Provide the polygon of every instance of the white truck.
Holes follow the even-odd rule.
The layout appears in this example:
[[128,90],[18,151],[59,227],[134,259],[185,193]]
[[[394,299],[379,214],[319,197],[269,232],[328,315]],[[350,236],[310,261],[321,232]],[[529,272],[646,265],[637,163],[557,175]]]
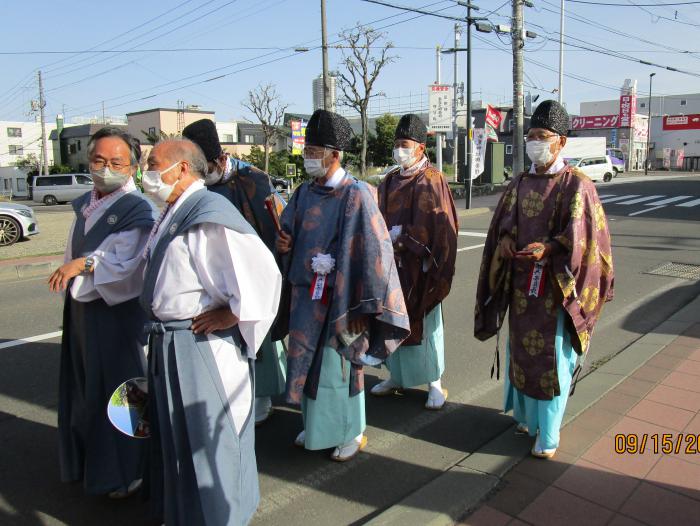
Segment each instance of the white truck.
[[568,137],[567,142],[562,151],[561,154],[564,159],[582,158],[589,157],[601,157],[606,155],[606,137]]

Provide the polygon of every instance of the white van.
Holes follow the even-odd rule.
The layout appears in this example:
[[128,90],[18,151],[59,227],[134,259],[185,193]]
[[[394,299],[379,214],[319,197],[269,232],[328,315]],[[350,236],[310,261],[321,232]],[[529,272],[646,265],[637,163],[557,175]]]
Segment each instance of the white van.
[[53,205],[68,202],[80,196],[93,189],[93,181],[87,174],[57,174],[36,177],[33,182],[33,201],[39,203],[43,202],[46,205]]
[[578,168],[588,176],[593,181],[601,181],[609,182],[614,176],[614,170],[610,156],[604,155],[605,156],[585,157],[568,160],[569,164]]

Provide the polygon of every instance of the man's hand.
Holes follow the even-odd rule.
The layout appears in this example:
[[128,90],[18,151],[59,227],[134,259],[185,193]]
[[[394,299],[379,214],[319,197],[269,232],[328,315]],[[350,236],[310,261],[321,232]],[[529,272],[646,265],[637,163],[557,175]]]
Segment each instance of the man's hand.
[[291,235],[283,231],[278,232],[278,237],[276,241],[276,247],[278,252],[283,255],[288,253],[292,249],[293,240]]
[[528,245],[520,251],[515,254],[516,259],[526,261],[539,261],[548,256],[551,252],[551,245],[539,242],[535,242]]
[[368,327],[368,320],[366,315],[361,315],[357,317],[352,317],[348,322],[348,332],[352,334],[358,334],[364,332]]
[[506,234],[501,239],[499,243],[500,250],[502,255],[506,259],[511,259],[514,257],[516,250],[516,245],[514,240],[510,236]]
[[86,257],[75,259],[63,265],[53,272],[48,281],[50,292],[57,292],[64,291],[71,279],[79,275],[84,271]]
[[195,334],[203,334],[208,335],[215,331],[228,329],[236,325],[239,320],[228,307],[224,307],[202,313],[194,318],[191,328]]

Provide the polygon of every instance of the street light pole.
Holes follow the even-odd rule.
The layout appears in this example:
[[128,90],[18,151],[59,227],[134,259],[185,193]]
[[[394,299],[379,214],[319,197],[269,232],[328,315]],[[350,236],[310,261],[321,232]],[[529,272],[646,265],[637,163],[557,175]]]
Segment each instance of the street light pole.
[[330,84],[328,68],[328,49],[327,40],[326,17],[326,4],[325,0],[321,0],[321,12],[322,34],[322,46],[323,88],[324,92],[323,96],[324,104],[324,109],[331,112],[332,106],[330,88]]
[[467,142],[466,147],[466,170],[464,178],[465,182],[465,208],[470,210],[471,206],[472,180],[472,138],[471,103],[471,59],[472,43],[471,39],[472,13],[472,3],[467,4],[467,70],[466,93],[466,127],[467,131],[466,138]]
[[563,82],[564,60],[564,28],[565,16],[564,14],[565,0],[561,0],[560,15],[560,29],[559,52],[559,73],[558,96],[558,102],[563,105]]
[[[436,163],[438,169],[441,173],[443,169],[442,144],[442,135],[440,132],[436,132]],[[441,47],[439,44],[436,49],[436,84],[440,86],[441,78]]]
[[646,148],[645,171],[645,175],[648,175],[650,148],[651,124],[651,109],[652,87],[652,80],[656,73],[650,73],[649,77],[650,81],[649,86],[649,96],[647,104],[648,104],[648,122],[647,139]]
[[454,29],[455,33],[454,56],[454,71],[453,94],[453,124],[452,128],[453,134],[453,159],[454,181],[458,182],[459,167],[458,156],[458,134],[457,111],[457,107],[458,97],[457,92],[458,82],[458,55],[457,51],[459,47],[460,33],[460,26],[455,24]]

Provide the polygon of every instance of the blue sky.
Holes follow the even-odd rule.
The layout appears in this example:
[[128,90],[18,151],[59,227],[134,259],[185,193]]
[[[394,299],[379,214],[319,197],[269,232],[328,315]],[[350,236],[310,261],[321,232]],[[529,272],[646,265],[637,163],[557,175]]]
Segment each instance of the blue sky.
[[[109,116],[156,107],[175,107],[178,99],[216,111],[218,121],[249,117],[240,103],[258,83],[274,83],[290,111],[307,112],[311,109],[311,80],[321,72],[320,34],[320,1],[314,0],[163,0],[158,2],[74,0],[36,0],[23,2],[6,0],[3,11],[3,37],[0,52],[102,50],[114,53],[0,55],[0,120],[26,120],[30,100],[36,97],[36,69],[43,69],[49,121],[65,109],[66,117],[101,115],[102,100]],[[700,5],[673,7],[604,7],[567,2],[566,36],[584,47],[600,46],[651,62],[691,71],[699,76],[684,75],[580,49],[567,48],[564,70],[585,80],[565,79],[564,98],[569,110],[577,113],[580,101],[615,98],[624,78],[638,78],[642,93],[647,93],[649,72],[656,72],[654,94],[700,93]],[[359,22],[381,28],[395,47],[396,60],[384,70],[376,88],[387,95],[381,103],[414,110],[435,76],[435,45],[452,46],[454,21],[407,13],[357,0],[327,0],[329,42],[336,42],[338,32]],[[535,0],[535,8],[525,8],[526,27],[541,35],[526,45],[526,84],[543,98],[556,98],[548,92],[557,87],[558,75],[542,66],[558,69],[558,45],[542,37],[559,38],[559,0]],[[511,64],[509,37],[475,33],[481,40],[474,40],[472,88],[477,97],[496,103],[511,99]],[[451,0],[388,0],[392,3],[463,17],[466,10]],[[510,1],[474,0],[494,23],[509,23]],[[443,57],[443,80],[452,81],[452,57]],[[634,37],[626,37],[581,20],[580,16]],[[340,64],[340,50],[330,49],[330,67]],[[237,48],[217,51],[168,51],[194,48]],[[466,60],[462,53],[459,75],[463,82]],[[293,53],[297,45],[313,48],[308,53]],[[648,4],[671,0],[644,0]],[[223,74],[224,78],[203,82]]]

